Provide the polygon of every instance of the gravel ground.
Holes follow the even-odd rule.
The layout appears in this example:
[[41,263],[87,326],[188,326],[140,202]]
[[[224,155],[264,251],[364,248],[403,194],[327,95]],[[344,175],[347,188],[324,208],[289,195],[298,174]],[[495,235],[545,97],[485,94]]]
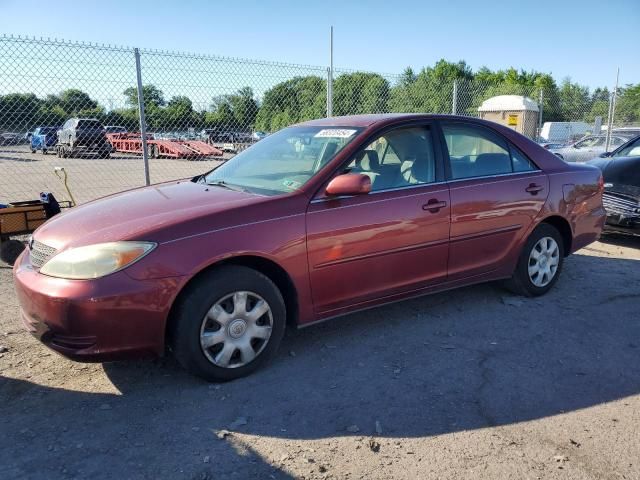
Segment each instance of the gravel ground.
[[474,478],[640,479],[640,240],[608,237],[570,257],[557,287],[543,298],[531,299],[510,296],[497,285],[482,285],[395,304],[289,333],[275,362],[253,376],[226,384],[206,384],[182,372],[171,359],[107,364],[75,364],[47,350],[21,328],[9,267],[0,268],[0,344],[7,350],[0,354],[0,474],[3,479],[121,478],[126,479],[309,478]]
[[[15,146],[0,146],[0,203],[38,198],[39,193],[44,190],[53,192],[58,200],[68,200],[63,184],[54,174],[54,167],[61,166],[67,171],[69,186],[77,202],[81,203],[113,193],[144,185],[144,164],[141,156],[116,153],[109,159],[101,159],[88,156],[84,158],[62,159],[51,153],[44,155],[40,152],[31,155],[28,144]],[[206,172],[220,163],[218,157],[204,160],[192,160],[163,158],[150,160],[149,170],[152,183],[158,183],[175,179],[191,177]],[[232,155],[226,154],[223,158],[228,158]]]

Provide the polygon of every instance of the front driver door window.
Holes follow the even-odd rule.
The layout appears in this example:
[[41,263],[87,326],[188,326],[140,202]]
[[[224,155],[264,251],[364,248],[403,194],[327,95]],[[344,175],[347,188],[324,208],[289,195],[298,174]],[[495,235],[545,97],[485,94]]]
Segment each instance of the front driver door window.
[[371,178],[373,192],[435,182],[435,157],[431,129],[420,127],[393,130],[376,139],[359,152],[347,167],[350,172],[357,173],[363,173]]

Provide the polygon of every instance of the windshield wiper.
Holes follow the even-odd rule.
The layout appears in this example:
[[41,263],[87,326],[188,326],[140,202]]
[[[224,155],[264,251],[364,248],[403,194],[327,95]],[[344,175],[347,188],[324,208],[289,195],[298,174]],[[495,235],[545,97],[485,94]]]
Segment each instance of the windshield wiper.
[[216,181],[206,182],[207,185],[213,186],[217,186],[231,190],[236,191],[248,192],[248,190],[238,185],[232,184],[230,184],[222,180],[214,180]]

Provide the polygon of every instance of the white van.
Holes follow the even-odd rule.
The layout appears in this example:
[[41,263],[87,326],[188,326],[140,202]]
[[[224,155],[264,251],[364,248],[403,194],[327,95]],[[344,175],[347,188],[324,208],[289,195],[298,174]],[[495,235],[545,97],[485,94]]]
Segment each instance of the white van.
[[591,128],[590,125],[584,122],[545,122],[540,133],[540,141],[549,142],[566,143],[577,140],[587,134]]

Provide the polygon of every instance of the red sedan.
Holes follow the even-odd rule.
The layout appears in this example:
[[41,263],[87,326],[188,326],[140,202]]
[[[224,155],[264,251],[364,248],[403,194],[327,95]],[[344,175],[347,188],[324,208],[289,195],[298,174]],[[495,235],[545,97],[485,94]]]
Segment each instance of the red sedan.
[[77,207],[39,227],[13,271],[24,325],[52,349],[73,359],[99,361],[149,354],[162,355],[168,348],[190,372],[210,380],[228,380],[248,374],[274,356],[287,324],[301,327],[344,314],[398,300],[480,282],[504,279],[512,290],[528,296],[545,294],[559,278],[565,256],[598,239],[605,219],[600,171],[587,165],[569,164],[512,130],[483,120],[450,116],[392,114],[331,118],[302,123],[269,136],[214,170],[195,179],[176,181],[121,193]]

